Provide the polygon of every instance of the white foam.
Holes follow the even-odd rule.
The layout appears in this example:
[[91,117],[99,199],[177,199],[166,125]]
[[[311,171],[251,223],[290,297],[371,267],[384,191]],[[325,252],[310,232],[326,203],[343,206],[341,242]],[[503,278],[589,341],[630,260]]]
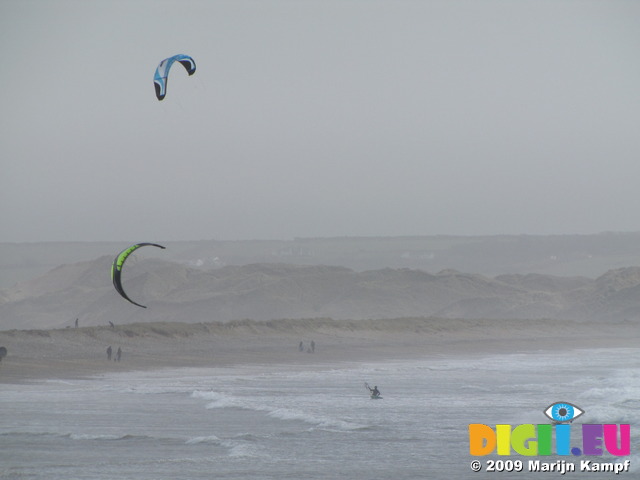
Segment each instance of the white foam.
[[121,440],[126,438],[129,436],[123,435],[117,435],[95,434],[70,434],[69,437],[73,440]]
[[271,458],[266,454],[264,453],[259,445],[231,440],[222,441],[222,446],[228,449],[228,453],[229,457],[242,458]]
[[202,444],[211,444],[220,445],[222,441],[221,439],[214,435],[204,436],[196,437],[188,439],[185,443],[189,445]]
[[[346,431],[365,428],[368,426],[312,412],[302,408],[293,408],[285,404],[288,400],[274,396],[254,397],[240,397],[212,391],[197,391],[192,393],[192,397],[207,400],[206,409],[237,408],[266,413],[269,417],[285,421],[301,421],[320,428],[332,428]],[[306,404],[310,411],[315,406]],[[288,403],[297,401],[289,398]]]

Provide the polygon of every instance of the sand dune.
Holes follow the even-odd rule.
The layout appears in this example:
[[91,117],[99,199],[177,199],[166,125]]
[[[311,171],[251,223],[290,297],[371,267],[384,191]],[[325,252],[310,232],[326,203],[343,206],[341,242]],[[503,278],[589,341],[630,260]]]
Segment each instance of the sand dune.
[[[220,241],[213,240],[191,241],[167,241],[155,239],[168,248],[159,258],[187,265],[205,267],[273,262],[312,265],[341,265],[357,271],[378,270],[386,267],[419,269],[435,272],[450,268],[493,276],[504,274],[525,274],[534,273],[564,277],[573,276],[597,277],[609,270],[628,265],[636,265],[640,256],[640,232],[610,233],[587,235],[528,235],[456,236],[438,235],[432,236],[301,238],[286,240]],[[35,243],[0,243],[0,289],[37,277],[58,266],[81,261],[89,261],[104,255],[112,258],[127,245],[120,242],[39,242]],[[144,255],[154,255],[153,251]]]
[[144,322],[223,322],[240,319],[265,320],[284,318],[382,319],[386,318],[434,316],[450,318],[489,318],[508,319],[551,318],[563,320],[612,321],[640,319],[640,268],[634,267],[612,270],[596,279],[542,275],[504,275],[492,278],[481,275],[448,270],[435,273],[410,269],[386,269],[357,272],[344,267],[279,264],[255,264],[208,269],[194,268],[182,264],[155,259],[135,260],[128,264],[124,279],[125,289],[132,299],[148,305],[149,309],[138,308],[123,300],[112,287],[109,273],[112,259],[106,256],[95,260],[60,266],[42,276],[0,292],[0,329],[58,328],[70,325],[79,317],[82,326],[90,326]]

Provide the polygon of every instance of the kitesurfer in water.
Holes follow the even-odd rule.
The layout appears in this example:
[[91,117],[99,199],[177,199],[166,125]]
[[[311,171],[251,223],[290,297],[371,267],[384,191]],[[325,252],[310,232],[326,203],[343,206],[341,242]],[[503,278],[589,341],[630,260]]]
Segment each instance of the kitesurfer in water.
[[380,395],[380,391],[379,391],[377,386],[374,386],[373,389],[368,386],[368,384],[366,384],[366,386],[370,392],[372,398],[375,397],[379,397]]

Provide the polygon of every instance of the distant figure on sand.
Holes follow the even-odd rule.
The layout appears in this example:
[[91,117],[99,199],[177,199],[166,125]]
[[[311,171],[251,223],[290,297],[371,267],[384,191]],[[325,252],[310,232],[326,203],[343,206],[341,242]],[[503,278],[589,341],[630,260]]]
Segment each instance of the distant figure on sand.
[[75,323],[75,328],[78,328],[79,324],[79,320],[80,319],[76,318]]
[[299,352],[304,352],[304,345],[302,341],[300,341],[299,346]]
[[312,340],[310,344],[311,348],[311,353],[314,353],[315,351],[315,342]]
[[113,322],[109,321],[110,326],[112,329],[115,328],[115,324],[114,326]]
[[120,363],[122,352],[121,348],[119,347],[117,351],[116,357],[116,361]]
[[110,345],[107,349],[107,356],[109,361],[111,360],[112,354],[112,348]]
[[3,358],[7,356],[7,348],[3,346],[0,346],[0,360],[1,362]]

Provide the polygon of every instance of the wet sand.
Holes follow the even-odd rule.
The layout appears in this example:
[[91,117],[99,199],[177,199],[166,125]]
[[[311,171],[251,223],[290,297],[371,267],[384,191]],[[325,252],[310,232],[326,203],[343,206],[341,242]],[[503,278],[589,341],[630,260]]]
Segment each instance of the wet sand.
[[[0,332],[0,345],[7,348],[8,354],[0,363],[0,383],[26,382],[45,379],[68,379],[121,371],[184,367],[209,367],[239,365],[327,365],[435,356],[455,356],[579,349],[622,347],[636,347],[640,338],[640,325],[633,323],[599,324],[548,320],[472,320],[411,318],[407,319],[336,321],[328,319],[280,320],[266,322],[238,321],[227,323],[147,323],[115,326],[74,328],[47,330],[15,330]],[[119,347],[123,351],[120,363],[113,360]],[[313,339],[316,347],[314,353],[306,352]],[[107,360],[107,349],[111,345],[113,352],[112,360]],[[301,340],[306,348],[302,353],[297,349]]]

